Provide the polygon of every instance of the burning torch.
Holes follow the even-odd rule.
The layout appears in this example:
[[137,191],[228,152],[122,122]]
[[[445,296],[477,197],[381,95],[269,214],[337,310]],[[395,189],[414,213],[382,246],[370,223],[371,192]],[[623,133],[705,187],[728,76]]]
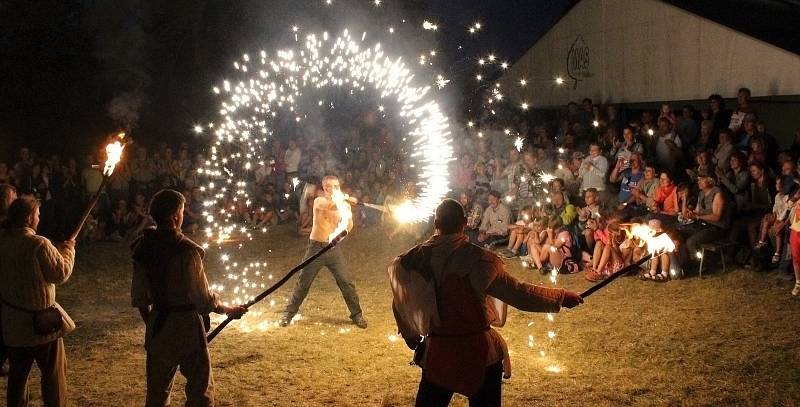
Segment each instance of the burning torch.
[[75,240],[79,234],[86,220],[97,203],[103,190],[107,185],[114,170],[121,158],[123,150],[127,142],[125,138],[126,135],[123,131],[114,136],[114,141],[106,145],[106,152],[107,158],[103,170],[103,176],[101,184],[90,200],[75,228],[69,236],[67,240]]
[[638,269],[643,264],[652,258],[675,250],[675,246],[673,242],[666,233],[656,235],[656,231],[646,225],[638,224],[634,224],[628,229],[626,229],[626,233],[630,236],[638,238],[642,244],[646,244],[648,249],[648,253],[636,262],[615,272],[602,281],[586,290],[579,295],[583,298],[585,298],[609,284],[617,278],[628,273]]

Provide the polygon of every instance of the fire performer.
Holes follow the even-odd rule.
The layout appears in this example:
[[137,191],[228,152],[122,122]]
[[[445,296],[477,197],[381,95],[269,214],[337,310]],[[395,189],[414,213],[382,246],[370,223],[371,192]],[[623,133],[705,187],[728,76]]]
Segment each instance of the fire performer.
[[427,241],[394,260],[389,272],[394,296],[393,308],[400,333],[410,348],[415,349],[415,362],[423,368],[416,400],[416,406],[448,406],[454,392],[466,395],[471,406],[499,406],[501,402],[501,379],[504,369],[509,373],[509,366],[504,366],[505,341],[490,325],[500,326],[505,322],[506,303],[524,311],[539,312],[558,312],[561,307],[573,308],[583,302],[579,294],[564,289],[546,288],[519,281],[507,273],[501,260],[493,253],[470,243],[464,231],[467,219],[463,207],[456,200],[446,199],[436,209],[434,222],[436,233]]
[[[351,276],[345,268],[344,259],[341,251],[338,246],[331,249],[311,263],[300,272],[300,276],[288,305],[287,305],[279,322],[280,326],[284,327],[288,326],[300,307],[307,295],[311,285],[321,268],[325,266],[331,271],[342,294],[350,312],[350,318],[356,326],[363,329],[367,328],[367,322],[363,316],[357,292]],[[337,229],[343,227],[349,232],[353,228],[352,213],[348,200],[352,202],[354,198],[347,198],[342,194],[339,179],[335,176],[329,175],[324,177],[322,181],[324,196],[318,197],[314,200],[312,228],[310,238],[304,258],[308,258],[322,249],[338,233]]]
[[134,270],[131,293],[133,306],[137,307],[146,325],[145,337],[147,386],[146,406],[164,406],[168,404],[173,381],[178,366],[186,379],[186,404],[193,406],[214,406],[213,383],[210,358],[205,334],[208,327],[207,315],[212,312],[238,319],[247,311],[244,307],[223,305],[218,294],[209,289],[203,266],[204,249],[180,233],[183,217],[185,198],[178,191],[165,189],[155,194],[150,205],[150,213],[157,225],[156,229],[148,229],[133,245]]

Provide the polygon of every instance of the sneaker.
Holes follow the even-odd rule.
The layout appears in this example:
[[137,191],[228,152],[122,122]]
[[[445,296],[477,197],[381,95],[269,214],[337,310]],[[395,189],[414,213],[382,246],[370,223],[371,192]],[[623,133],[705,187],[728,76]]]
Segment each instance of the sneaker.
[[794,296],[800,296],[800,283],[796,283],[791,293]]
[[278,321],[278,325],[281,327],[286,327],[289,325],[290,325],[292,319],[293,318],[284,316],[285,317],[281,317]]
[[358,316],[360,317],[357,317],[352,320],[355,325],[359,328],[364,329],[366,329],[368,325],[367,326],[367,322],[362,316]]
[[754,248],[757,250],[760,250],[766,247],[766,245],[767,245],[765,241],[759,241],[755,246]]

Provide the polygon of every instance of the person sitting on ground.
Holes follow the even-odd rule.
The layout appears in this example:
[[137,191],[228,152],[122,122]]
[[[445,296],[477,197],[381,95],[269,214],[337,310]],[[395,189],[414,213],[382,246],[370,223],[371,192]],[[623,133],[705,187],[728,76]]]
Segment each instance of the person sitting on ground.
[[518,219],[515,223],[509,226],[509,240],[507,248],[502,253],[503,257],[508,258],[512,258],[517,256],[522,245],[531,229],[533,219],[531,207],[527,206],[522,208],[519,214]]
[[464,207],[467,214],[467,223],[465,227],[465,232],[472,243],[478,243],[477,239],[483,213],[483,208],[480,204],[476,202],[475,196],[470,190],[464,190],[459,195],[459,202]]
[[602,210],[597,190],[591,188],[584,191],[584,201],[585,205],[578,210],[578,231],[583,239],[581,246],[587,251],[591,253],[594,247],[594,233],[597,229],[598,225],[597,221],[600,217],[600,213]]
[[550,264],[548,268],[540,267],[543,272],[547,272],[552,269],[556,270],[560,273],[570,274],[579,272],[580,268],[573,249],[577,247],[573,240],[571,231],[564,224],[561,216],[555,215],[548,220],[547,235],[547,241],[542,248],[537,261],[537,257],[533,258],[535,264],[540,265]]
[[521,260],[533,263],[536,269],[542,269],[543,265],[541,261],[541,256],[544,244],[547,242],[548,235],[545,226],[546,218],[540,217],[536,217],[530,225],[530,230],[525,239],[525,244],[529,254]]
[[788,213],[791,207],[791,198],[797,185],[792,177],[783,176],[776,179],[776,194],[774,200],[774,204],[771,212],[765,215],[762,219],[760,227],[760,237],[758,242],[755,246],[756,250],[764,249],[767,245],[767,238],[773,238],[775,250],[771,262],[773,264],[778,263],[780,260],[784,234]]
[[563,197],[566,204],[570,204],[569,193],[566,188],[566,185],[563,179],[558,178],[554,178],[548,185],[549,189],[549,192],[554,194],[561,193]]
[[618,212],[602,218],[597,231],[595,233],[595,245],[592,257],[592,265],[584,277],[589,281],[595,282],[603,280],[623,266],[623,255],[620,250],[620,246],[625,239],[624,231],[621,230],[620,223],[622,217],[621,213]]
[[489,247],[494,243],[502,241],[508,238],[508,228],[511,218],[511,213],[507,206],[500,201],[501,194],[497,191],[490,191],[488,197],[489,206],[485,209],[479,229],[478,240],[479,244]]

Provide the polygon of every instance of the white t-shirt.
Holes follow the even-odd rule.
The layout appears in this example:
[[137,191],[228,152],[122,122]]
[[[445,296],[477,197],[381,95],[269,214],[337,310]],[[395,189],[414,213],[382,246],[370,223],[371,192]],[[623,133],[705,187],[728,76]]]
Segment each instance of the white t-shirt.
[[302,153],[301,148],[297,147],[295,148],[286,150],[284,159],[286,166],[286,173],[292,173],[297,172],[301,159]]

